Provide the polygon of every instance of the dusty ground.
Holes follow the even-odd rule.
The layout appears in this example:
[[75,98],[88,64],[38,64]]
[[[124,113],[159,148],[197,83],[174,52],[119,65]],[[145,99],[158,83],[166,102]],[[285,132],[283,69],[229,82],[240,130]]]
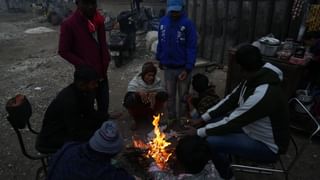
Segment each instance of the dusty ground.
[[[54,27],[44,22],[42,17],[35,16],[31,14],[9,14],[4,12],[0,12],[0,70],[1,74],[0,79],[0,92],[1,96],[0,101],[0,130],[1,134],[0,139],[1,144],[0,153],[0,180],[9,180],[13,179],[22,180],[34,179],[36,167],[40,167],[40,163],[32,161],[22,155],[14,132],[6,120],[5,103],[8,99],[18,93],[25,94],[31,102],[33,109],[33,115],[31,119],[32,125],[38,129],[41,125],[42,117],[49,103],[61,89],[69,84],[71,80],[73,70],[72,66],[67,63],[57,55],[57,47],[59,31],[59,27]],[[120,68],[115,68],[112,62],[109,68],[110,94],[110,111],[124,111],[121,104],[126,88],[127,84],[131,77],[139,71],[141,64],[146,61],[152,59],[153,55],[145,50],[143,36],[140,36],[137,44],[138,48],[134,59],[129,61]],[[320,178],[320,156],[319,145],[317,142],[308,148],[292,171],[291,179],[300,180],[315,180]],[[223,91],[225,83],[225,71],[219,70],[209,74],[213,83],[217,85],[219,94],[223,96]],[[131,121],[125,112],[119,121],[121,125],[122,132],[129,144],[133,132],[128,129]],[[33,35],[28,35],[24,33],[25,29],[41,26],[52,28],[55,32]],[[282,179],[282,176],[262,176],[237,174],[237,179]],[[24,132],[28,149],[32,152],[34,145],[34,136],[30,136],[28,131]],[[104,7],[115,13],[120,9],[127,7],[125,4],[117,4],[116,3]],[[144,129],[138,135],[143,135],[148,130]]]

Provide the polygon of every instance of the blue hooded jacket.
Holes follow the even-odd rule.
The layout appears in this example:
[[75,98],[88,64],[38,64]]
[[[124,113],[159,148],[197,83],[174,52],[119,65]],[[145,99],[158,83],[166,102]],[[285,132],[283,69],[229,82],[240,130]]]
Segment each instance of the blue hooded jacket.
[[163,65],[170,68],[179,68],[184,67],[187,71],[191,71],[194,66],[196,58],[196,48],[197,40],[196,29],[193,23],[187,17],[184,12],[178,20],[173,20],[170,16],[170,11],[168,15],[163,17],[160,22],[158,33],[158,44],[157,48],[156,59]]

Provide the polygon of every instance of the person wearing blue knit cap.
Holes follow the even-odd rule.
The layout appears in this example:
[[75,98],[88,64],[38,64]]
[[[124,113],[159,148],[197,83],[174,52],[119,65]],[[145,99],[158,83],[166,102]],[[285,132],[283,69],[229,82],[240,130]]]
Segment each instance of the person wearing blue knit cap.
[[130,180],[139,179],[127,173],[127,171],[121,168],[115,166],[111,163],[111,159],[116,155],[120,153],[124,146],[123,138],[122,137],[115,122],[111,120],[104,122],[100,129],[97,130],[94,135],[90,138],[89,142],[84,143],[78,142],[71,142],[67,143],[57,152],[53,155],[49,162],[49,168],[47,180],[117,180]]
[[[167,0],[167,15],[161,19],[158,31],[158,43],[156,55],[156,58],[159,62],[160,69],[164,70],[165,87],[169,96],[168,103],[168,125],[172,127],[173,124],[177,124],[177,119],[187,116],[187,96],[191,80],[191,75],[196,59],[196,53],[197,35],[195,26],[191,20],[185,15],[183,8],[184,4],[183,0]],[[176,103],[178,103],[179,111],[176,110]],[[178,99],[176,99],[176,93],[178,93]]]

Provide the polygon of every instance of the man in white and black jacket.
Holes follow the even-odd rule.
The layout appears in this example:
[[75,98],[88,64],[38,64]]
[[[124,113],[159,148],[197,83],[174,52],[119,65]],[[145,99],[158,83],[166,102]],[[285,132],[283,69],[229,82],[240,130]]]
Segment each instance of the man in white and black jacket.
[[211,108],[198,119],[191,121],[186,130],[182,132],[182,135],[197,135],[206,139],[209,143],[213,152],[213,160],[216,167],[222,178],[227,179],[231,179],[233,175],[229,165],[229,161],[228,154],[230,154],[256,161],[265,162],[273,162],[277,160],[279,154],[286,152],[289,142],[289,118],[287,102],[281,84],[283,78],[282,71],[270,63],[263,63],[259,49],[251,45],[244,45],[236,51],[236,60],[246,74],[246,80],[242,82],[228,95],[217,104]]

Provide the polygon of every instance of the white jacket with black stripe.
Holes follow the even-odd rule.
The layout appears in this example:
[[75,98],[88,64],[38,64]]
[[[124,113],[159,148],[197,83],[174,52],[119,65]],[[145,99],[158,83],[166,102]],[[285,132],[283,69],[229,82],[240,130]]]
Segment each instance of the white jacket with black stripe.
[[197,129],[197,134],[202,137],[225,134],[241,128],[250,137],[264,143],[275,153],[281,153],[286,152],[289,142],[289,118],[287,100],[283,92],[281,85],[282,79],[283,81],[282,71],[270,63],[266,63],[255,75],[245,81],[241,82],[233,91],[217,104],[202,115],[202,119],[206,121],[229,114],[218,122],[208,123],[205,127]]

